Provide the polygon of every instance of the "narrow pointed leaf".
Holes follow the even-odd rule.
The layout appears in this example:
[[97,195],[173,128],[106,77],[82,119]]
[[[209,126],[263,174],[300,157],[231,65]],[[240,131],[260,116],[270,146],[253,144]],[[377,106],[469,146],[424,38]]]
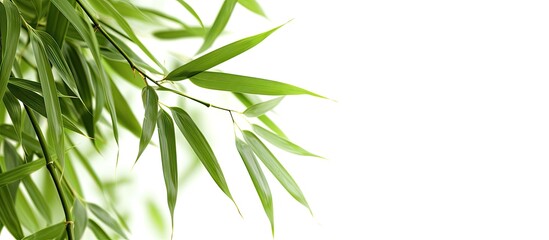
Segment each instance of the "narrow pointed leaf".
[[200,87],[216,90],[255,94],[266,95],[293,95],[306,94],[322,98],[326,98],[325,97],[301,88],[289,84],[265,79],[217,72],[203,72],[191,78],[192,83]]
[[[6,173],[7,174],[16,170],[18,168],[10,170],[9,172],[0,173],[0,220],[6,227],[13,237],[19,239],[23,237],[23,234],[20,221],[15,210],[14,194],[13,196],[7,185],[1,184],[2,178]],[[10,183],[22,179],[20,178],[16,178],[10,181],[6,183]]]
[[[60,47],[61,45],[62,47],[65,37],[69,24],[69,22],[58,9],[54,6],[50,6],[48,13],[48,16],[46,28],[46,32],[50,34]],[[76,0],[68,0],[69,3],[74,6]]]
[[[34,138],[26,133],[22,133],[22,143],[24,147],[27,147],[36,153],[37,153],[41,152],[41,148],[38,141]],[[13,126],[4,124],[0,126],[0,136],[1,136],[14,140],[19,141],[19,137],[16,132]]]
[[130,106],[120,91],[114,83],[111,83],[112,94],[115,105],[116,114],[117,114],[120,125],[129,130],[134,136],[138,137],[141,132],[141,127],[138,121],[130,107]]
[[23,164],[8,171],[1,173],[0,174],[0,187],[4,186],[13,182],[19,181],[24,178],[28,176],[32,173],[40,169],[45,166],[45,161],[42,157],[42,159],[35,160],[29,163]]
[[256,135],[249,131],[244,131],[243,135],[246,141],[252,148],[256,155],[261,159],[263,163],[281,184],[295,199],[310,210],[309,206],[301,190],[295,181],[287,171],[282,165],[270,151],[261,141]]
[[10,1],[5,1],[0,4],[0,20],[2,20],[0,28],[1,41],[0,45],[2,45],[0,69],[0,99],[2,99],[6,90],[12,67],[15,61],[15,57],[20,33],[21,25],[20,15],[16,6]]
[[[234,57],[250,49],[258,44],[279,28],[282,26],[279,26],[268,31],[249,37],[245,38],[224,46],[206,54],[174,70],[167,75],[165,79],[174,81],[186,79],[194,76],[209,69]],[[213,31],[213,26],[210,31]]]
[[22,113],[21,106],[19,102],[15,96],[8,91],[4,93],[3,101],[5,106],[12,123],[16,131],[18,136],[21,137],[22,131]]
[[253,131],[261,137],[277,147],[288,152],[300,155],[306,156],[310,156],[323,158],[319,156],[308,151],[293,143],[285,138],[278,135],[258,125],[252,124]]
[[188,12],[192,14],[194,18],[198,21],[202,28],[204,27],[203,23],[199,16],[191,6],[183,0],[177,0]]
[[[263,115],[258,117],[258,119],[266,125],[266,126],[279,135],[283,137],[287,137],[286,136],[282,130],[267,116]],[[251,97],[253,96],[243,94],[241,93],[234,93],[233,91],[233,94],[244,106],[249,107],[253,105],[254,105],[254,101]]]
[[214,153],[206,139],[188,113],[187,113],[181,108],[174,107],[170,109],[177,125],[181,132],[187,140],[189,144],[204,166],[212,178],[223,192],[232,200],[234,201],[230,192],[221,168]]
[[211,47],[217,38],[225,28],[231,16],[235,6],[238,0],[225,0],[219,11],[215,20],[211,28],[208,32],[200,49],[198,52],[200,53],[206,50]]
[[109,240],[112,239],[111,237],[107,235],[107,233],[94,221],[89,219],[88,226],[92,231],[97,239],[105,240]]
[[32,44],[37,65],[38,71],[38,75],[42,88],[46,111],[48,126],[51,129],[48,132],[49,140],[54,142],[50,142],[50,146],[53,145],[59,162],[63,165],[64,163],[64,135],[63,120],[56,88],[51,68],[47,59],[43,43],[37,35],[33,32],[31,33],[32,39]]
[[273,109],[282,101],[283,97],[279,97],[267,101],[256,104],[253,105],[247,108],[243,113],[248,117],[256,117],[261,116],[267,112],[272,110]]
[[39,191],[38,187],[35,183],[32,178],[28,177],[22,179],[23,184],[29,195],[33,203],[42,216],[46,221],[49,225],[51,223],[52,219],[52,215],[51,210],[49,206],[41,192]]
[[167,39],[165,40],[177,39],[195,37],[202,37],[206,34],[206,30],[202,28],[198,28],[188,27],[190,28],[178,29],[162,30],[154,32],[153,33],[154,36],[160,39]]
[[236,145],[237,149],[242,159],[249,174],[253,184],[259,197],[265,212],[269,220],[271,225],[271,229],[274,235],[274,217],[272,195],[268,183],[254,154],[252,149],[246,143],[239,139],[236,139]]
[[158,97],[155,91],[152,87],[148,86],[142,89],[142,98],[143,104],[145,111],[142,130],[140,139],[138,155],[135,161],[136,163],[139,158],[149,143],[155,130],[157,120],[158,116]]
[[75,237],[77,240],[81,239],[84,232],[87,226],[88,220],[87,211],[86,209],[80,201],[81,200],[75,199],[73,206],[72,212],[73,216],[73,219],[75,219],[74,227],[75,233],[74,232]]
[[252,12],[253,12],[261,16],[266,17],[266,15],[265,13],[259,4],[256,0],[238,0],[238,3],[246,8]]
[[178,179],[177,158],[175,142],[175,136],[173,120],[171,118],[164,110],[160,110],[157,123],[158,127],[158,132],[161,155],[163,173],[167,192],[167,201],[171,216],[172,228],[173,228],[174,211],[177,199],[178,185]]
[[88,203],[88,206],[92,213],[102,222],[121,236],[127,239],[127,237],[119,223],[106,211],[104,209],[97,205],[92,203]]
[[65,222],[61,222],[54,225],[49,226],[39,231],[38,231],[31,235],[24,237],[23,240],[43,240],[54,239],[62,235],[65,229]]

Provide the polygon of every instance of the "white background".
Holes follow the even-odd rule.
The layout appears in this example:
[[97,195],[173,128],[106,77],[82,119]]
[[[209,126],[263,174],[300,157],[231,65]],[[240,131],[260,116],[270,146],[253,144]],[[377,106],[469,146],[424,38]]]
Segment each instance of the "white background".
[[[237,7],[238,17],[230,21],[228,29],[232,32],[216,43],[217,47],[239,38],[263,31],[289,20],[294,19],[257,47],[219,67],[224,71],[288,82],[328,96],[332,101],[303,96],[288,97],[272,116],[296,143],[328,159],[301,158],[279,151],[277,155],[302,188],[314,212],[314,218],[273,181],[276,227],[275,240],[315,239],[320,240],[349,239],[549,239],[549,93],[549,5],[544,1],[420,1],[328,1],[294,0],[260,1],[270,19],[264,20]],[[210,127],[206,134],[213,145],[244,218],[239,216],[231,202],[221,193],[204,170],[192,176],[192,182],[182,184],[177,205],[174,239],[272,239],[268,223],[242,163],[235,150],[230,120],[225,113],[210,108],[203,117],[200,126]],[[165,195],[158,151],[150,147],[133,171],[126,171],[138,179],[132,187],[121,192],[131,201],[126,210],[133,211],[131,239],[156,239],[140,198],[152,198],[164,207]],[[221,1],[189,1],[208,24],[212,22]],[[130,138],[122,143],[122,151],[132,151],[120,169],[131,165],[137,140]],[[192,20],[179,5],[165,3],[163,7],[175,15]],[[226,99],[213,97],[203,92],[195,91],[222,106]],[[192,42],[188,45],[174,45],[183,49],[197,49],[201,42]],[[181,162],[189,160],[181,153]],[[168,220],[167,207],[163,216]]]

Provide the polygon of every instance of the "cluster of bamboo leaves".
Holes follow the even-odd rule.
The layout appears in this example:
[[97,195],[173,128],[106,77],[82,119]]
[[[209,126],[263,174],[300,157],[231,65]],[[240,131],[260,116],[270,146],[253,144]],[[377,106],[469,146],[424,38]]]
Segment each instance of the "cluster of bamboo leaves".
[[[308,208],[308,204],[298,185],[263,141],[267,141],[271,145],[295,154],[318,157],[289,141],[284,133],[266,114],[280,103],[284,96],[302,94],[323,97],[310,91],[285,83],[259,78],[213,71],[212,68],[256,46],[280,27],[236,41],[214,50],[209,50],[229,21],[234,8],[238,4],[263,17],[264,12],[255,0],[225,0],[214,22],[206,27],[196,12],[186,1],[178,0],[184,12],[193,16],[196,22],[188,24],[157,9],[136,6],[127,0],[0,0],[0,146],[0,231],[6,229],[15,239],[81,239],[87,229],[98,239],[127,238],[128,227],[116,209],[87,201],[79,176],[88,175],[101,190],[108,184],[100,178],[86,152],[74,145],[74,136],[85,136],[95,147],[95,151],[101,151],[110,138],[118,145],[120,125],[140,139],[136,162],[157,133],[169,209],[173,226],[173,216],[178,194],[178,171],[176,135],[181,133],[220,190],[234,203],[233,197],[216,156],[201,130],[183,107],[163,104],[157,93],[163,91],[229,114],[235,126],[235,145],[251,178],[274,233],[273,201],[270,190],[260,162],[297,201]],[[151,33],[159,39],[203,38],[203,43],[197,57],[172,70],[167,69],[144,44],[131,26],[133,22],[167,26]],[[186,80],[201,88],[229,92],[244,105],[245,111],[237,111],[212,104],[191,96],[174,86]],[[127,101],[115,81],[127,81],[137,92],[141,88],[144,116],[138,118],[131,110]],[[247,118],[248,126],[239,126],[233,118]],[[277,96],[261,103],[257,95]],[[111,130],[106,133],[100,126],[106,126]],[[82,170],[75,168],[76,163],[83,166]]]

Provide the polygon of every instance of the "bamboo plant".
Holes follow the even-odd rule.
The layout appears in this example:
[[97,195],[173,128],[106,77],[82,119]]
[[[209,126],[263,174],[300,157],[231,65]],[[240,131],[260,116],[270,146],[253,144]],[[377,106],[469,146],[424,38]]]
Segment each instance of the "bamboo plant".
[[[298,155],[318,157],[290,141],[267,114],[287,96],[303,94],[324,98],[316,93],[282,82],[217,71],[215,67],[254,47],[278,30],[281,26],[225,45],[216,49],[211,48],[225,28],[238,4],[260,16],[266,16],[256,0],[224,0],[213,23],[205,24],[197,12],[185,1],[177,0],[185,14],[193,17],[193,21],[185,21],[156,9],[136,5],[128,0],[0,0],[0,159],[0,228],[16,239],[80,239],[84,236],[94,236],[98,239],[128,238],[128,229],[122,216],[110,205],[89,201],[79,179],[88,176],[98,188],[106,190],[108,182],[100,177],[99,169],[88,156],[86,149],[74,144],[76,138],[85,138],[93,147],[90,151],[103,152],[110,143],[119,145],[119,131],[127,131],[140,140],[136,151],[118,150],[122,156],[133,155],[136,163],[151,142],[160,149],[160,158],[165,183],[167,208],[171,217],[172,232],[178,193],[178,145],[175,136],[181,134],[211,178],[228,199],[236,203],[213,149],[189,112],[194,111],[226,111],[228,121],[232,120],[235,132],[235,146],[254,186],[274,234],[273,202],[270,189],[264,172],[270,172],[294,199],[309,209],[306,198],[292,177],[269,148],[275,147]],[[135,29],[134,24],[152,26],[150,32],[157,40],[197,38],[202,39],[202,44],[195,56],[189,59],[177,59],[174,68],[165,66],[142,41]],[[229,94],[242,104],[241,109],[233,109],[221,104],[214,104],[193,96],[184,88],[183,83],[210,90],[212,94]],[[141,94],[144,116],[136,116],[130,106],[127,92]],[[174,105],[165,103],[162,98],[173,97],[185,99],[190,104]],[[132,87],[120,91],[121,82]]]

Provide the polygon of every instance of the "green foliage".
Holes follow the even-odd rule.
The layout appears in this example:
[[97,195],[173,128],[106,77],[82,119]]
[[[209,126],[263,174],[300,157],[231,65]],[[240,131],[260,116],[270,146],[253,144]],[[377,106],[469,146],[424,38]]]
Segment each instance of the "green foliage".
[[[79,239],[93,235],[99,239],[128,239],[131,231],[126,225],[127,213],[120,214],[115,206],[117,189],[124,187],[125,178],[119,178],[115,182],[104,178],[105,169],[99,169],[92,156],[102,154],[107,148],[119,145],[119,125],[140,140],[135,153],[135,165],[151,143],[160,149],[159,162],[162,167],[167,198],[163,205],[158,206],[152,201],[147,202],[148,213],[158,231],[165,230],[162,210],[167,206],[171,217],[172,234],[180,181],[190,174],[179,177],[178,135],[185,139],[201,164],[222,192],[237,206],[213,147],[193,112],[193,105],[174,105],[167,100],[175,95],[228,114],[240,133],[235,131],[236,147],[258,195],[274,234],[274,218],[273,197],[262,166],[267,168],[285,189],[300,203],[309,208],[301,189],[276,157],[256,135],[282,150],[305,156],[318,156],[289,141],[287,137],[268,115],[286,96],[302,94],[325,98],[319,94],[285,83],[259,78],[219,72],[213,68],[255,47],[282,26],[233,42],[214,50],[209,50],[224,31],[237,4],[262,17],[266,16],[257,0],[224,0],[213,23],[204,22],[197,11],[187,1],[177,0],[184,14],[192,16],[190,24],[159,9],[151,9],[135,5],[129,1],[99,0],[0,0],[0,146],[4,149],[0,153],[0,232],[3,228],[16,239]],[[198,52],[210,51],[193,59],[176,59],[177,67],[169,71],[142,39],[141,31],[147,31],[159,40],[170,39],[201,38],[203,42]],[[190,95],[182,84],[193,84],[200,88],[228,92],[243,105],[241,111],[213,104]],[[90,203],[86,196],[93,185],[105,194],[105,202]],[[135,95],[141,92],[143,116],[135,113],[130,95]],[[92,186],[88,187],[81,183],[82,178],[89,178]],[[265,101],[261,100],[262,95],[276,96]],[[92,147],[81,146],[82,139]],[[135,23],[145,27],[136,31]],[[122,155],[129,152],[121,149]]]

